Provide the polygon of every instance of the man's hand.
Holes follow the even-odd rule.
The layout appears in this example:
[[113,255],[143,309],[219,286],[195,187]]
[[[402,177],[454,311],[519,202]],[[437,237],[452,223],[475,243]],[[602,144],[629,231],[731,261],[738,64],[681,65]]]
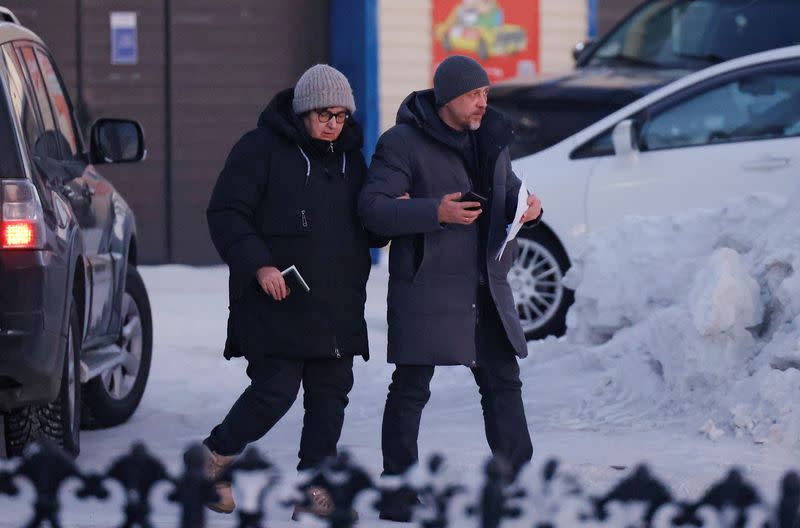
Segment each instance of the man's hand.
[[523,214],[520,219],[520,223],[525,223],[534,220],[540,216],[541,210],[541,203],[539,199],[534,194],[530,194],[527,199],[528,208]]
[[[480,202],[460,202],[457,200],[461,197],[462,193],[458,192],[456,193],[448,194],[443,197],[438,207],[438,219],[440,223],[464,224],[467,225],[473,223],[481,213]],[[476,210],[468,210],[473,208]]]
[[289,290],[286,285],[284,278],[276,267],[267,267],[258,268],[256,274],[257,280],[263,291],[272,297],[275,301],[280,301],[286,298],[289,294]]
[[396,199],[405,200],[410,199],[410,196],[408,192],[407,192],[402,195],[397,197]]

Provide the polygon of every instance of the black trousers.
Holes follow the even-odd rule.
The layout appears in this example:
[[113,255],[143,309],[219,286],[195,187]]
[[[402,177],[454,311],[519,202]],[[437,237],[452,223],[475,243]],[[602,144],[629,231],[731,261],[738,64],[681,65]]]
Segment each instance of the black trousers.
[[[520,372],[516,357],[503,328],[493,303],[480,302],[483,309],[476,328],[477,366],[471,369],[480,393],[486,437],[492,453],[504,456],[511,464],[515,473],[532,458],[533,450],[521,395]],[[422,412],[431,395],[429,386],[434,372],[434,366],[424,365],[396,365],[389,388],[383,417],[382,430],[383,471],[385,475],[400,475],[418,461],[418,435]]]
[[251,383],[238,399],[222,422],[214,428],[204,442],[213,451],[222,455],[238,454],[249,444],[264,436],[290,408],[296,399],[301,383],[304,390],[303,402],[305,411],[300,443],[298,470],[315,468],[327,457],[336,455],[336,447],[341,434],[345,409],[349,401],[348,395],[353,385],[353,358],[306,360],[293,360],[264,357],[250,358],[247,370]]

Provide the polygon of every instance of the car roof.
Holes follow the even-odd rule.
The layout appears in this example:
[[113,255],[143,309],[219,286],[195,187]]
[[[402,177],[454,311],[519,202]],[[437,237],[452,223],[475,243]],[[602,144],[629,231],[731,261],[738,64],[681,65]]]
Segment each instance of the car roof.
[[0,23],[0,44],[18,40],[27,40],[34,41],[40,44],[44,45],[44,43],[40,37],[30,30],[19,24],[11,22],[4,21]]
[[711,66],[680,78],[640,98],[575,134],[563,141],[581,143],[607,129],[625,116],[629,116],[666,97],[698,83],[717,76],[743,68],[760,64],[784,60],[800,58],[800,45],[787,46],[740,57]]

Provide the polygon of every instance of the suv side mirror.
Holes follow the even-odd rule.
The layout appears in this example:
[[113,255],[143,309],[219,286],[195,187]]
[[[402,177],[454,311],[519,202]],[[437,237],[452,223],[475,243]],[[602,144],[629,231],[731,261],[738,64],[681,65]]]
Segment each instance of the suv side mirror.
[[90,158],[92,163],[124,163],[140,161],[144,158],[145,153],[143,132],[141,126],[134,120],[101,118],[92,125],[91,134]]
[[630,119],[625,119],[617,124],[612,131],[612,141],[615,155],[620,156],[627,156],[639,151],[635,136],[634,121]]
[[594,41],[592,38],[576,43],[572,51],[573,60],[577,61],[581,55],[587,48],[591,46]]

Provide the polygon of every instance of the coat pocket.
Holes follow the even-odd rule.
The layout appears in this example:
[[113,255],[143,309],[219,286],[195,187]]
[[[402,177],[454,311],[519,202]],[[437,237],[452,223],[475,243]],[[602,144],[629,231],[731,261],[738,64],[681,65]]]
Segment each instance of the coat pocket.
[[415,252],[415,265],[412,279],[414,283],[424,282],[425,278],[431,275],[432,270],[436,268],[436,261],[438,253],[438,233],[428,233],[419,235],[418,236],[417,250]]
[[415,279],[420,273],[425,265],[430,250],[425,247],[429,244],[426,240],[426,235],[420,234],[399,237],[392,239],[390,249],[390,259],[389,266],[390,274],[394,277],[410,281]]

